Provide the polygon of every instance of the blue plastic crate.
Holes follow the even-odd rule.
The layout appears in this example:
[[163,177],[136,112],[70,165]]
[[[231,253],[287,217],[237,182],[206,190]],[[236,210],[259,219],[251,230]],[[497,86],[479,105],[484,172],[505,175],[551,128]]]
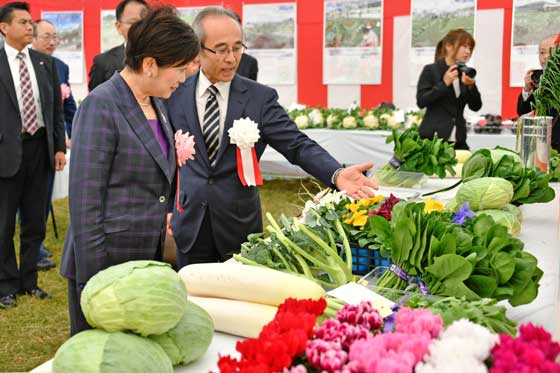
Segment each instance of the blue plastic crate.
[[[387,257],[381,256],[380,251],[366,248],[362,248],[351,246],[352,260],[352,273],[356,275],[364,275],[368,273],[377,267],[384,266],[388,267],[390,264],[390,259]],[[344,253],[342,251],[342,257],[344,257]]]

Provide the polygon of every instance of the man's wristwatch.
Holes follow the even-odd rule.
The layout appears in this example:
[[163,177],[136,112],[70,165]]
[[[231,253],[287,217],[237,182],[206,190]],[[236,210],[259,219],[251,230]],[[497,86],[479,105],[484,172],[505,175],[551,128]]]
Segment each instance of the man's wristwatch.
[[334,187],[336,188],[336,183],[339,175],[342,170],[344,170],[344,167],[343,167],[336,169],[331,178],[331,182]]

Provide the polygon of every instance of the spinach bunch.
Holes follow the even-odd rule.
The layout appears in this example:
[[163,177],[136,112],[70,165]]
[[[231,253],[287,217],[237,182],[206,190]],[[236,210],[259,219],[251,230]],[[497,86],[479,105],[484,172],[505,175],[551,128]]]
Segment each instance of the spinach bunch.
[[421,139],[416,128],[410,128],[402,132],[393,130],[391,135],[386,139],[386,143],[394,142],[394,156],[392,160],[378,171],[378,179],[386,185],[392,185],[407,186],[409,180],[405,180],[410,176],[399,175],[399,171],[422,173],[429,176],[433,175],[437,175],[441,178],[445,178],[447,171],[453,175],[456,175],[453,167],[457,162],[454,149],[452,145],[434,136],[433,139]]
[[[495,223],[489,215],[482,215],[469,219],[462,225],[451,223],[453,214],[448,212],[438,212],[424,213],[424,203],[400,202],[393,210],[392,218],[390,222],[380,217],[371,217],[372,221],[371,226],[381,246],[381,254],[390,256],[391,261],[400,267],[411,276],[418,276],[425,282],[431,293],[437,295],[463,297],[469,300],[478,300],[482,298],[506,299],[514,306],[530,303],[537,295],[539,281],[543,273],[537,266],[536,258],[523,250],[523,243],[509,234],[506,228]],[[376,286],[404,290],[409,284],[399,278],[391,271],[386,271],[381,277]]]
[[460,183],[484,177],[497,177],[502,178],[508,181],[513,185],[514,193],[511,203],[517,205],[535,203],[545,203],[553,200],[555,196],[555,191],[548,185],[552,175],[545,174],[539,168],[528,168],[524,167],[518,154],[510,149],[499,147],[492,149],[480,149],[471,156],[464,165],[462,169],[462,176],[459,182],[445,189],[423,194],[425,196],[452,189],[459,185]]
[[413,294],[405,301],[404,305],[411,308],[425,308],[430,309],[433,313],[442,317],[445,327],[460,319],[467,319],[474,323],[481,325],[497,334],[508,334],[514,336],[517,332],[517,323],[506,316],[506,311],[505,307],[498,305],[496,300],[492,299],[483,299],[476,301],[469,301],[463,298],[449,297],[442,298],[421,296],[417,294]]

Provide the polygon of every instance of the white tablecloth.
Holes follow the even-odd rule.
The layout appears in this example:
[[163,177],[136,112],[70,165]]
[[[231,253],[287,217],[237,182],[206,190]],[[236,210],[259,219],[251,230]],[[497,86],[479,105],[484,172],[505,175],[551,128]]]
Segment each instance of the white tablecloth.
[[[513,308],[503,301],[509,317],[521,323],[532,322],[543,327],[552,333],[553,337],[556,341],[560,341],[560,183],[552,184],[556,192],[555,200],[546,204],[535,204],[522,206],[523,220],[520,238],[525,244],[525,249],[538,258],[540,268],[544,271],[537,298],[530,304]],[[240,338],[221,333],[216,333],[208,352],[198,361],[188,366],[174,368],[176,373],[196,373],[212,371],[217,372],[218,353],[222,355],[235,353],[235,344]],[[457,179],[450,179],[443,180],[435,179],[430,179],[425,187],[421,191],[430,191],[439,189],[449,185]],[[415,191],[407,189],[380,187],[380,193],[387,195],[392,192],[402,198],[414,195]],[[51,360],[31,371],[37,373],[51,373]],[[448,200],[457,192],[453,190],[431,197],[437,199]]]
[[[393,154],[393,143],[386,144],[385,140],[390,135],[389,131],[340,130],[313,129],[304,131],[307,135],[323,147],[336,159],[341,163],[347,165],[371,162],[377,167],[381,167],[387,163]],[[262,174],[269,177],[279,176],[288,177],[298,177],[309,176],[300,167],[290,164],[284,157],[268,145],[260,160],[260,166]],[[514,149],[516,140],[514,134],[479,134],[469,133],[467,141],[473,151],[483,148],[491,148],[498,146]]]

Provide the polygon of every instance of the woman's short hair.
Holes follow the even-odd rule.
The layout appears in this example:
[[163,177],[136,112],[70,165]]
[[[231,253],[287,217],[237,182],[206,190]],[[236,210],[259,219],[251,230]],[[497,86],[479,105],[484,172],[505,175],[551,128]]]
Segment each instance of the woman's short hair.
[[128,33],[128,41],[126,46],[125,59],[125,65],[129,67],[136,72],[141,70],[143,59],[147,57],[154,58],[158,67],[182,66],[190,62],[198,55],[200,48],[200,43],[198,38],[192,28],[186,23],[180,19],[175,8],[170,6],[165,6],[149,10],[145,17],[132,25]]
[[472,35],[468,32],[461,28],[450,30],[438,43],[436,47],[435,58],[436,62],[444,58],[446,53],[445,46],[451,44],[456,52],[461,45],[467,45],[471,47],[471,52],[475,47],[475,41]]

